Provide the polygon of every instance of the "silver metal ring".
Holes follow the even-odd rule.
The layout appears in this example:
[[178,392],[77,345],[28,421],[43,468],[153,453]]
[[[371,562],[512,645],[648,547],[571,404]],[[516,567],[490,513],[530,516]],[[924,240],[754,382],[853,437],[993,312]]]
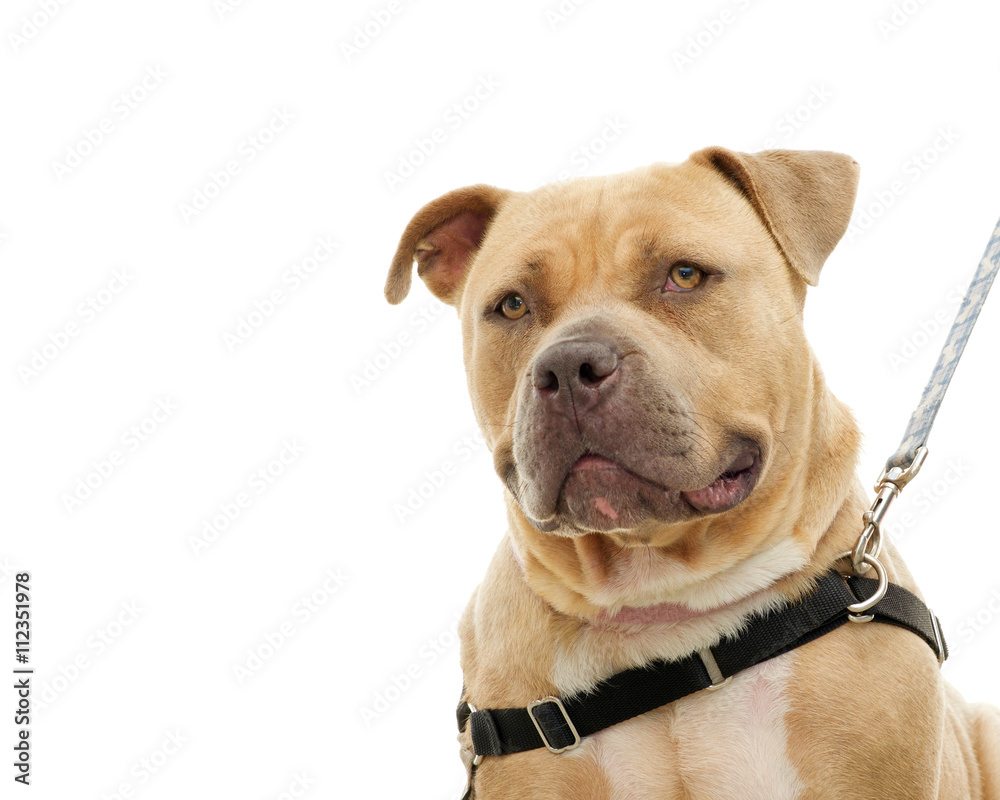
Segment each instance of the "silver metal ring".
[[863,557],[863,562],[875,569],[878,580],[878,585],[873,595],[865,600],[847,606],[849,620],[853,622],[866,622],[872,620],[872,615],[866,615],[867,619],[859,616],[873,607],[884,598],[888,588],[888,578],[885,568],[875,556],[865,553]]

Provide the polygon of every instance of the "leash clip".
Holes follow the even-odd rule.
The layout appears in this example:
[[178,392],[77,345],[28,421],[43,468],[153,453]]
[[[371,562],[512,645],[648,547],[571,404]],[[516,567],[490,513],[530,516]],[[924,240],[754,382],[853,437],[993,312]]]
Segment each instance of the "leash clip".
[[875,486],[876,492],[880,491],[887,482],[896,486],[897,490],[901,491],[919,472],[928,454],[928,448],[922,445],[916,451],[912,460],[906,468],[895,466],[890,469],[884,466]]
[[890,468],[884,467],[875,485],[876,497],[870,509],[863,514],[864,529],[851,553],[851,562],[853,573],[860,578],[868,571],[869,566],[876,566],[865,558],[869,556],[876,561],[881,550],[882,539],[881,524],[893,502],[905,487],[919,472],[928,454],[927,446],[919,446],[910,464],[904,468],[896,466]]

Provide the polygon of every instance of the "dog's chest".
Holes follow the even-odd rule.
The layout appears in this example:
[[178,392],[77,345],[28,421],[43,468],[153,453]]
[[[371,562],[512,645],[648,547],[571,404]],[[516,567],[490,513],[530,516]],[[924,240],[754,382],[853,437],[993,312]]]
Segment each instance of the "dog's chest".
[[785,687],[791,676],[794,652],[739,673],[725,688],[684,698],[669,706],[598,733],[587,749],[612,788],[609,800],[646,797],[710,798],[791,800],[800,796],[804,787],[789,758],[785,717],[790,705]]

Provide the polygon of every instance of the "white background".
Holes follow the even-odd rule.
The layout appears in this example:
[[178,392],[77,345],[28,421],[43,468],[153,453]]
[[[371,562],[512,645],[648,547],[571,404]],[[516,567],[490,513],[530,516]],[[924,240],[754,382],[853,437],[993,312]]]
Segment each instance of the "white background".
[[[13,689],[0,691],[3,796],[60,797],[455,797],[462,785],[452,713],[462,684],[452,627],[505,528],[500,483],[474,434],[454,311],[439,307],[419,281],[401,308],[386,305],[381,289],[399,234],[417,208],[451,188],[482,181],[524,190],[568,174],[607,174],[659,160],[676,161],[711,143],[749,151],[769,146],[846,151],[863,165],[854,233],[837,248],[807,304],[806,326],[831,386],[854,410],[866,435],[860,474],[867,486],[897,442],[925,381],[956,306],[949,294],[968,280],[1000,212],[997,102],[999,8],[972,2],[621,2],[476,4],[445,0],[362,3],[69,2],[15,0],[1,11],[0,262],[5,290],[0,335],[3,513],[0,546],[4,670],[13,669],[13,572],[32,573],[34,698],[32,787],[12,787]],[[1000,297],[982,315],[931,439],[931,459],[890,515],[889,525],[956,651],[945,672],[968,698],[1000,702],[994,671],[1000,644],[1000,537],[995,519],[996,381]],[[283,277],[314,251],[324,236],[340,244],[296,290]],[[208,546],[191,544],[244,491],[249,501]],[[272,483],[252,483],[252,475],[281,455],[292,444]],[[253,311],[276,288],[286,294],[266,319]],[[242,342],[227,341],[250,316],[257,325]],[[400,515],[413,491],[427,496],[413,513]],[[444,131],[431,153],[420,157],[435,127]],[[431,483],[447,461],[458,473]],[[230,160],[240,171],[218,189]]]

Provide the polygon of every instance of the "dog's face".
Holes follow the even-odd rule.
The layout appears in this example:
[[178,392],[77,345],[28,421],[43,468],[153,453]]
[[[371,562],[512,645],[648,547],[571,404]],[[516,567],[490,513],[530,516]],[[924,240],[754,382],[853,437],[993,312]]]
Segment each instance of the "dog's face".
[[474,409],[516,513],[536,530],[568,538],[603,532],[622,544],[668,546],[705,533],[705,520],[776,513],[775,503],[810,443],[807,407],[817,376],[800,321],[806,283],[816,283],[821,265],[847,226],[856,185],[856,163],[833,153],[774,152],[749,156],[711,148],[678,165],[658,165],[615,176],[576,180],[521,194],[478,185],[450,193],[420,210],[404,234],[385,291],[393,303],[406,296],[414,257],[421,276],[436,295],[458,307],[463,329],[465,362]]

